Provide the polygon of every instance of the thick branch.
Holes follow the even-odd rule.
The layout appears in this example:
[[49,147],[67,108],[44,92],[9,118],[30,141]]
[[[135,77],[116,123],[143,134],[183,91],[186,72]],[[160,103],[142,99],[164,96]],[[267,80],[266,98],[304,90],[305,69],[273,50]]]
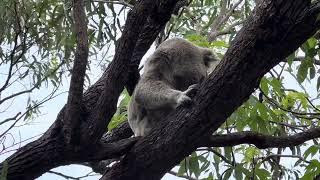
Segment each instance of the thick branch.
[[[139,33],[141,28],[145,26],[143,22],[148,18],[148,12],[153,10],[154,2],[150,0],[148,1],[140,1],[129,14],[125,30],[122,37],[119,42],[114,60],[103,75],[83,96],[83,103],[84,109],[81,113],[81,133],[83,136],[80,141],[84,147],[77,147],[76,149],[88,148],[96,142],[100,142],[98,140],[106,128],[106,125],[115,111],[118,96],[123,89],[125,80],[128,74],[128,65],[133,49]],[[24,164],[21,162],[21,166],[27,168],[15,169],[9,168],[9,174],[8,178],[11,179],[10,175],[19,174],[23,177],[26,175],[31,177],[36,177],[45,172],[49,168],[60,166],[62,163],[58,161],[51,160],[49,161],[37,161],[31,164]],[[60,112],[55,122],[43,136],[43,139],[49,140],[58,136],[62,137],[57,143],[63,142],[63,137],[61,134],[62,122],[64,122],[65,106]],[[24,158],[29,159],[29,152],[33,152],[35,144],[40,143],[38,140],[28,145],[21,148],[19,152],[7,159],[10,164],[17,159],[20,159],[23,154],[27,153]],[[68,155],[55,146],[51,146],[52,150],[56,153],[68,163],[74,162]],[[147,50],[149,42],[153,42],[155,39],[149,39],[146,41],[141,41],[146,43],[141,43],[142,48],[137,48],[143,52],[134,52],[138,54],[144,54]],[[132,132],[127,126],[126,131],[127,133],[115,136],[110,136],[111,142],[124,136],[127,137],[132,135]],[[64,146],[65,151],[74,153],[74,156],[81,151],[73,152],[74,147],[70,147]],[[147,36],[149,34],[156,34],[153,31],[157,29],[157,28],[145,28],[150,31],[143,33]],[[42,154],[36,154],[31,158],[42,159]],[[46,151],[43,156],[50,156],[50,152]],[[160,17],[154,17],[152,18],[162,20],[161,23],[165,20]],[[101,110],[100,118],[93,115],[98,113]],[[163,4],[172,4],[172,10],[175,2],[169,2]],[[43,151],[49,144],[45,144],[42,148]],[[19,178],[12,175],[12,179]],[[153,27],[157,27],[157,25],[153,23]],[[102,102],[104,98],[107,102]],[[107,115],[103,116],[104,113],[108,113]],[[93,138],[89,138],[90,134]],[[33,162],[29,160],[28,163]]]
[[[48,170],[54,167],[74,162],[73,157],[81,155],[81,149],[89,148],[85,145],[93,144],[96,141],[86,136],[93,135],[98,139],[106,129],[106,125],[113,114],[115,110],[117,99],[124,86],[124,82],[128,61],[131,57],[132,49],[131,47],[135,45],[136,38],[140,32],[137,27],[138,26],[144,27],[140,20],[145,21],[147,15],[146,10],[151,11],[150,8],[154,1],[144,1],[138,4],[136,9],[131,12],[128,18],[128,22],[126,28],[119,45],[117,47],[117,52],[114,60],[102,77],[97,83],[86,92],[83,100],[88,113],[92,110],[99,111],[103,109],[103,113],[108,112],[108,116],[101,118],[90,117],[89,121],[85,111],[80,113],[79,114],[83,120],[81,122],[81,134],[87,138],[81,138],[82,142],[85,140],[84,147],[78,147],[79,151],[73,152],[74,147],[65,145],[64,143],[64,136],[61,135],[62,122],[66,122],[65,118],[72,114],[66,113],[66,107],[61,110],[56,121],[44,135],[39,139],[22,148],[16,153],[7,159],[9,164],[8,175],[8,179],[21,179],[21,177],[27,179],[37,177]],[[101,103],[100,95],[104,87],[109,87],[104,92],[102,98],[107,99],[102,108],[100,103],[98,106],[99,109],[95,109],[97,102]],[[89,159],[78,158],[76,162],[84,162]],[[55,160],[55,155],[63,159],[63,162],[57,158]],[[37,148],[37,144],[42,144],[41,149]],[[44,141],[53,142],[53,144],[44,143]],[[22,155],[26,161],[20,161]],[[20,166],[20,169],[13,168],[13,166]],[[43,153],[31,153],[35,151],[40,151]],[[43,162],[43,157],[47,157],[49,158]],[[53,152],[45,150],[49,147]],[[57,141],[51,141],[59,137]],[[91,124],[93,125],[88,127],[87,124]],[[93,126],[96,127],[97,124],[98,128],[92,128]],[[106,117],[107,121],[103,122]],[[31,160],[33,159],[38,159],[35,161]],[[127,56],[122,55],[127,54]]]
[[318,27],[316,20],[318,15],[309,12],[310,5],[310,1],[302,0],[291,1],[271,0],[266,0],[256,8],[234,40],[222,61],[211,75],[201,85],[201,90],[194,99],[194,104],[192,107],[178,108],[176,112],[170,115],[167,120],[161,121],[152,133],[138,141],[122,161],[113,167],[102,179],[159,179],[186,156],[195,150],[201,139],[213,133],[227,118],[238,107],[245,101],[258,85],[261,77],[283,59],[294,51],[309,37],[314,34]]
[[96,161],[97,161],[105,159],[109,159],[115,157],[119,157],[127,152],[134,144],[139,138],[137,137],[133,137],[135,138],[130,138],[117,141],[113,143],[101,142],[92,147],[90,147],[90,150],[87,150],[86,155],[82,154],[82,156],[86,156],[81,158],[76,158],[82,160],[79,162]]
[[150,0],[140,1],[129,13],[124,30],[118,44],[116,44],[116,53],[111,63],[108,67],[105,73],[106,75],[103,90],[93,109],[88,118],[88,124],[84,124],[82,135],[83,143],[91,143],[99,141],[104,132],[116,109],[117,101],[119,96],[123,90],[126,81],[128,76],[128,67],[133,53],[134,47],[135,47],[139,37],[139,35],[144,26],[146,22],[147,17],[154,8],[154,1]]
[[177,11],[186,2],[182,1],[177,1],[180,2],[175,5],[171,2],[163,1],[166,3],[159,3],[159,6],[157,7],[157,11],[153,11],[150,16],[149,16],[146,24],[143,29],[142,33],[140,34],[139,39],[135,47],[133,55],[131,59],[129,74],[126,84],[126,89],[128,90],[129,94],[132,94],[135,87],[138,81],[140,76],[138,68],[141,60],[144,55],[150,47],[154,41],[154,40],[165,26],[171,17],[171,13]]
[[63,128],[65,135],[65,137],[68,143],[73,142],[79,142],[79,132],[80,116],[82,100],[85,73],[88,60],[88,42],[87,27],[87,23],[83,0],[74,0],[73,3],[74,6],[73,13],[75,23],[74,28],[75,26],[75,31],[77,43],[74,62],[74,66],[73,66],[71,79],[68,98],[65,114],[65,119]]
[[[137,138],[131,138],[122,140],[112,143],[104,142],[100,142],[87,148],[75,149],[71,146],[64,143],[62,133],[58,133],[55,137],[47,138],[46,135],[42,137],[36,141],[30,143],[24,147],[18,150],[16,153],[6,160],[9,164],[7,180],[34,179],[44,173],[55,167],[63,165],[68,165],[74,163],[78,163],[90,161],[96,161],[104,159],[118,158],[130,149],[135,142],[136,142]],[[1,169],[3,168],[1,163],[0,168]]]

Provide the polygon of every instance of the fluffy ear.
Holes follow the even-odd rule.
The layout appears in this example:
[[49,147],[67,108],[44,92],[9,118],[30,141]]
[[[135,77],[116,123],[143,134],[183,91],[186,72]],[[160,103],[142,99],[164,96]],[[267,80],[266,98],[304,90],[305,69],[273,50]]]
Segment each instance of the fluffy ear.
[[209,67],[212,62],[218,62],[219,60],[211,49],[203,48],[203,58],[205,65]]

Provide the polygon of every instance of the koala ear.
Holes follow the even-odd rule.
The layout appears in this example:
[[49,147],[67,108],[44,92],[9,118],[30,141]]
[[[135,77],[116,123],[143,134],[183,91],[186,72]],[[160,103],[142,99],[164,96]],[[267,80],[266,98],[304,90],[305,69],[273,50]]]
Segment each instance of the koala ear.
[[204,64],[209,67],[211,62],[218,61],[218,59],[211,49],[203,48],[203,56]]

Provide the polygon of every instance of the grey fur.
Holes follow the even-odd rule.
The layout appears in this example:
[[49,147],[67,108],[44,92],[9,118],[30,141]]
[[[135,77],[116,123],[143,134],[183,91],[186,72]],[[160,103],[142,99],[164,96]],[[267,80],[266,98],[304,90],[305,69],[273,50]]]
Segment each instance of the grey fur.
[[128,120],[131,128],[136,136],[143,136],[149,133],[153,127],[155,127],[157,122],[164,118],[178,106],[191,102],[191,98],[186,95],[195,88],[195,84],[199,83],[207,74],[211,70],[219,63],[210,49],[198,47],[183,39],[179,38],[173,38],[162,43],[158,48],[147,60],[144,67],[144,72],[137,85],[132,96],[128,109]]

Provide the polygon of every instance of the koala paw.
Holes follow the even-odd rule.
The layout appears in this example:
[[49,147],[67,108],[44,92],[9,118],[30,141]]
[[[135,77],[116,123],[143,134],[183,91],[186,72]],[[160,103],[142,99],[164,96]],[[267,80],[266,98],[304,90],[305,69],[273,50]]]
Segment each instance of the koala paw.
[[192,84],[194,85],[190,85],[187,90],[183,92],[184,94],[190,97],[194,97],[197,91],[198,91],[199,85],[197,84]]
[[192,102],[191,98],[187,96],[183,91],[178,97],[177,99],[177,103],[175,108],[182,105],[190,104]]

